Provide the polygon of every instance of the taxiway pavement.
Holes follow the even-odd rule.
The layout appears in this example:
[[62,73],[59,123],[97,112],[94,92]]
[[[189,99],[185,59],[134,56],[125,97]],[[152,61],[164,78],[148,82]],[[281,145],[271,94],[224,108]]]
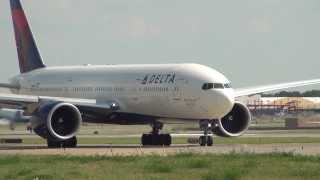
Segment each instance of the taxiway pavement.
[[143,147],[139,145],[93,145],[81,145],[76,148],[47,149],[45,145],[34,145],[12,146],[14,145],[0,147],[0,155],[61,155],[92,156],[96,155],[113,156],[121,156],[144,155],[168,155],[178,153],[190,153],[213,154],[240,153],[289,153],[305,155],[320,155],[320,144],[314,143],[310,143],[306,144],[258,144],[260,145],[253,144],[249,144],[215,145],[211,147],[201,147],[197,145],[175,145],[168,147],[157,147],[151,146],[147,147]]
[[[184,152],[199,153],[212,153],[216,154],[231,153],[285,153],[283,152],[306,155],[320,155],[320,143],[289,143],[287,144],[217,144],[211,147],[201,147],[196,144],[173,145],[169,147],[157,147],[153,146],[143,147],[139,144],[135,145],[129,144],[116,145],[108,144],[80,144],[78,148],[62,149],[47,149],[45,144],[41,145],[7,144],[0,144],[0,154],[6,154],[45,155],[51,154],[58,155],[105,155],[109,156],[118,155],[122,155],[126,156],[131,155],[153,155],[151,154],[165,155]],[[316,129],[311,130],[271,130],[255,131],[251,130],[243,136],[254,137],[320,137],[320,130]],[[90,135],[83,134],[78,137],[139,137],[142,135],[121,135],[117,136],[101,135]],[[35,137],[35,135],[21,134],[15,134],[11,135],[7,134],[0,134],[0,138],[9,137],[19,137],[23,136],[23,138],[30,137]],[[194,133],[192,134],[174,134],[174,136],[186,136],[193,137],[198,136],[201,134]]]

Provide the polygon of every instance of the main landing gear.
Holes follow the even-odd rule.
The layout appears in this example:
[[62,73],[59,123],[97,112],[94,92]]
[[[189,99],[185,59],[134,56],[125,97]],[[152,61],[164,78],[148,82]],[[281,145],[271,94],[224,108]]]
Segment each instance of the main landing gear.
[[212,122],[208,120],[200,120],[199,123],[200,128],[203,132],[204,130],[204,135],[199,137],[199,142],[200,146],[212,146],[213,144],[213,139],[212,135],[209,134],[209,133],[211,130]]
[[75,136],[67,140],[62,141],[58,141],[52,140],[49,138],[48,137],[47,142],[48,148],[75,148],[77,145],[77,139]]
[[163,123],[156,121],[151,124],[152,128],[152,129],[151,133],[145,134],[142,135],[141,139],[141,143],[143,146],[146,145],[157,145],[166,146],[170,146],[172,142],[172,139],[170,134],[160,134],[159,132],[163,127]]

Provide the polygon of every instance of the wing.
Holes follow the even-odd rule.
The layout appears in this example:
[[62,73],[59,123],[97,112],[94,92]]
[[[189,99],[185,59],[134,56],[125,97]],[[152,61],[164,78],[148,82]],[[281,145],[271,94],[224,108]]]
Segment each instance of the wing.
[[22,95],[12,94],[0,93],[0,101],[1,107],[14,107],[18,109],[22,109],[30,113],[39,106],[40,103],[44,103],[50,101],[65,102],[70,103],[78,107],[81,113],[88,113],[93,114],[97,113],[102,114],[106,114],[110,113],[119,109],[119,105],[115,102],[109,101],[98,101],[94,99],[67,98],[59,97],[42,96]]
[[20,85],[18,85],[7,83],[0,83],[0,87],[2,88],[13,89],[20,89]]
[[320,79],[314,79],[312,80],[300,81],[285,83],[269,85],[264,86],[252,87],[247,88],[235,89],[235,97],[237,97],[251,95],[277,90],[279,90],[296,87],[304,86],[309,85],[320,84]]

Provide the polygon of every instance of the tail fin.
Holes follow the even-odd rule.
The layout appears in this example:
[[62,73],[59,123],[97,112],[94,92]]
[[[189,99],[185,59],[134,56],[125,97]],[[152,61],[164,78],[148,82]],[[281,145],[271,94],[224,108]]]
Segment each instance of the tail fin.
[[19,64],[21,74],[22,73],[28,72],[39,68],[45,67],[45,66],[42,61],[42,59],[38,50],[31,31],[26,17],[21,5],[20,0],[10,0],[12,18],[14,29],[16,42]]

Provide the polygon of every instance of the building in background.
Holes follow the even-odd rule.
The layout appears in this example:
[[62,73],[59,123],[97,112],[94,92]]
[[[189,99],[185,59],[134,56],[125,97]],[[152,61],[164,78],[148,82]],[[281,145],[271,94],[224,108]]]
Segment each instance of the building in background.
[[246,97],[242,97],[237,100],[247,105],[251,112],[253,116],[253,127],[260,124],[264,121],[268,121],[270,126],[271,123],[273,127],[279,127],[281,121],[281,126],[287,129],[306,128],[320,128],[320,97],[261,97],[259,94],[254,96]]

